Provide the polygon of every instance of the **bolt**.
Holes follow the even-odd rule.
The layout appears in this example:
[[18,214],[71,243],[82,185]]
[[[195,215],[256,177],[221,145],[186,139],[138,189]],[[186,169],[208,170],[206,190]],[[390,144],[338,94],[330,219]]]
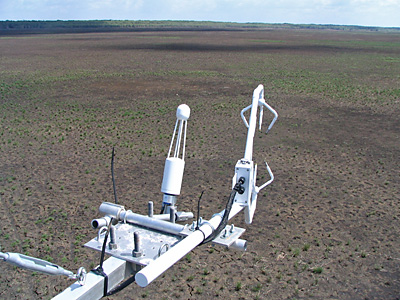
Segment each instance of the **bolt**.
[[142,252],[140,249],[140,241],[139,234],[138,232],[134,232],[134,250],[132,252],[132,256],[135,257],[141,257],[143,253]]
[[196,225],[196,221],[193,221],[193,222],[190,228],[191,231],[195,231]]
[[150,201],[148,203],[148,216],[152,218],[153,216],[154,209],[153,208],[153,203],[154,202]]
[[110,230],[110,237],[109,248],[112,250],[114,250],[118,248],[117,244],[116,243],[116,231],[115,226],[111,225]]
[[176,208],[174,206],[170,206],[170,221],[171,223],[175,223],[176,219]]

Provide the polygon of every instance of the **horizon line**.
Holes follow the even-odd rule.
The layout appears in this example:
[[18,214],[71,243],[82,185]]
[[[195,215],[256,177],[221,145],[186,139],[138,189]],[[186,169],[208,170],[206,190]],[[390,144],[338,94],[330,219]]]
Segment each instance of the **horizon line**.
[[99,21],[139,22],[198,22],[219,23],[250,24],[275,25],[285,25],[302,26],[306,25],[313,26],[337,26],[354,27],[375,28],[400,29],[400,27],[396,26],[365,25],[347,24],[321,23],[298,23],[278,22],[274,22],[270,23],[266,22],[248,21],[249,22],[231,21],[224,21],[202,20],[177,20],[165,19],[159,20],[155,19],[151,20],[142,19],[138,20],[126,19],[17,19],[13,20],[9,19],[0,20],[0,22],[82,22]]

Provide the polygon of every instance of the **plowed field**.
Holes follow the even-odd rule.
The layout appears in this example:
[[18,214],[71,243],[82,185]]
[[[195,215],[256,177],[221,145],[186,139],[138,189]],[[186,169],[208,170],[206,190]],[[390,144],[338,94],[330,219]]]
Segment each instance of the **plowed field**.
[[[268,161],[276,180],[260,193],[253,224],[247,226],[241,213],[232,220],[235,226],[246,228],[243,238],[248,241],[248,251],[242,253],[206,244],[197,248],[145,289],[133,284],[110,299],[397,299],[400,295],[400,35],[392,33],[322,31],[312,30],[261,30],[257,31],[173,31],[48,34],[0,36],[0,243],[2,252],[19,252],[51,261],[75,272],[81,265],[90,270],[98,264],[101,255],[81,246],[96,235],[89,222],[99,216],[98,207],[104,201],[114,202],[110,169],[111,148],[116,147],[115,172],[119,202],[134,212],[146,213],[148,200],[153,201],[158,211],[162,198],[160,190],[164,163],[173,130],[176,107],[183,102],[192,107],[188,126],[185,173],[178,209],[197,213],[197,198],[203,190],[201,214],[206,219],[223,209],[229,195],[236,161],[243,157],[247,131],[240,117],[240,110],[251,103],[252,93],[259,83],[264,85],[267,102],[279,112],[279,119],[270,133],[256,133],[253,159],[259,164],[259,185],[269,179],[263,161]],[[0,299],[49,299],[71,284],[66,278],[47,276],[16,268],[3,262],[0,266]],[[272,116],[265,112],[264,125]]]

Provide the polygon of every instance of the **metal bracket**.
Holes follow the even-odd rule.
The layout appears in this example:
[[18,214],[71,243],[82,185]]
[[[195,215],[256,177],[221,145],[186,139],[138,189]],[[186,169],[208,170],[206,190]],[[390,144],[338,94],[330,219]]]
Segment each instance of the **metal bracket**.
[[244,228],[235,227],[232,225],[227,225],[224,230],[220,233],[220,235],[213,240],[212,243],[222,246],[228,247],[228,248],[245,232]]
[[[126,261],[143,266],[147,265],[152,261],[158,257],[161,249],[163,254],[168,249],[172,248],[175,244],[182,240],[181,236],[165,233],[159,231],[128,223],[126,224],[120,223],[115,225],[116,243],[118,247],[114,249],[106,248],[105,252],[107,254]],[[95,238],[86,243],[84,246],[97,251],[101,251],[104,239],[104,235],[100,235],[100,239]],[[137,232],[140,236],[140,248],[143,253],[140,257],[135,257],[131,254],[135,247],[134,240],[134,233]]]

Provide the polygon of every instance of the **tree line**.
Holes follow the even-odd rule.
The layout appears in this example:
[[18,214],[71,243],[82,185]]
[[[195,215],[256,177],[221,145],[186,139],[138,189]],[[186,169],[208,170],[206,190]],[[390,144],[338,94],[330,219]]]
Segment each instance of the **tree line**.
[[200,21],[148,21],[140,20],[136,21],[130,20],[67,20],[43,21],[39,20],[17,21],[5,20],[7,21],[0,21],[0,31],[31,31],[72,30],[116,30],[165,29],[175,30],[179,29],[186,30],[246,30],[279,29],[325,29],[347,31],[363,30],[366,31],[400,31],[400,27],[379,27],[367,26],[345,25],[300,24],[280,23],[281,24],[259,23],[246,23],[224,22]]

